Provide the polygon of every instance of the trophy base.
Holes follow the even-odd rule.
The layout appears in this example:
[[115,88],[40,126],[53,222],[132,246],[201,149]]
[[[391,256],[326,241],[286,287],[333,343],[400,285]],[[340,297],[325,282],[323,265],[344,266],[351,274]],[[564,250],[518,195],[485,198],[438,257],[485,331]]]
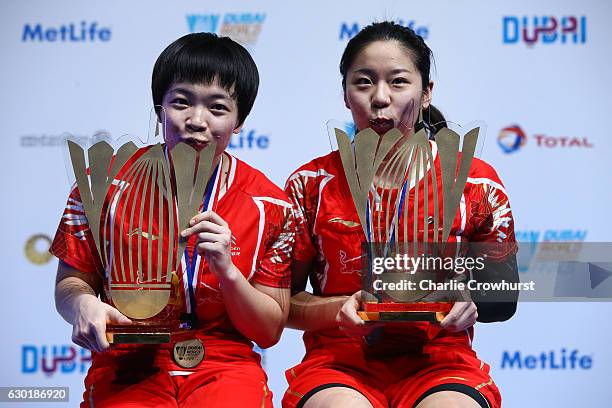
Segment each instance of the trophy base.
[[380,322],[441,322],[452,308],[453,303],[447,302],[439,302],[435,303],[427,302],[405,303],[370,303],[368,302],[364,304],[364,310],[358,311],[358,315],[365,321]]
[[130,325],[107,325],[106,337],[108,342],[113,345],[126,344],[166,344],[171,342],[171,333],[174,332],[169,326],[155,325],[143,325],[134,324]]

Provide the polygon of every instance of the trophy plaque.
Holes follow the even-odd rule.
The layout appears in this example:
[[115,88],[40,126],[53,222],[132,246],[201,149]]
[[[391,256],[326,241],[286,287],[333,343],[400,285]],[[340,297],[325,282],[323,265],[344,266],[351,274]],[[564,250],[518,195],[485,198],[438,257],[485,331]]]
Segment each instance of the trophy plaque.
[[199,152],[188,144],[178,143],[171,151],[163,144],[159,143],[139,148],[131,141],[123,144],[116,151],[106,141],[98,142],[86,150],[73,141],[68,141],[70,160],[95,247],[90,251],[104,271],[104,288],[101,298],[132,320],[131,324],[108,324],[106,336],[109,342],[115,344],[158,344],[170,342],[172,334],[187,330],[190,324],[186,319],[184,293],[180,277],[184,271],[181,261],[188,240],[180,237],[180,231],[188,227],[189,220],[196,214],[205,197],[207,183],[211,175],[216,144],[212,143]]
[[453,302],[436,295],[436,291],[421,288],[418,283],[425,279],[434,282],[443,282],[450,277],[446,270],[417,267],[403,269],[388,265],[382,272],[376,270],[375,261],[381,259],[430,259],[455,255],[457,244],[448,242],[451,227],[458,210],[476,148],[480,128],[476,127],[465,134],[460,151],[460,135],[449,128],[443,128],[434,135],[435,143],[431,143],[425,129],[406,135],[397,128],[391,129],[381,136],[369,128],[363,129],[351,140],[346,132],[336,127],[334,131],[340,156],[350,191],[365,237],[363,248],[368,260],[364,265],[362,276],[362,310],[357,312],[364,321],[421,321],[440,322],[452,308]]

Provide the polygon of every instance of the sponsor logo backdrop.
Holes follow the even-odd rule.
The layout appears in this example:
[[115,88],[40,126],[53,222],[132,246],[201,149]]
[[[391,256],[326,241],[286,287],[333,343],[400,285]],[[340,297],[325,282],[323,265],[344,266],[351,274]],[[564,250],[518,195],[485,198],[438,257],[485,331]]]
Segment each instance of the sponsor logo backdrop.
[[[124,3],[114,0],[94,3],[62,0],[3,3],[1,7],[0,43],[4,57],[0,70],[3,158],[0,162],[2,181],[2,218],[3,290],[1,301],[3,334],[1,386],[70,386],[71,406],[76,406],[83,389],[82,380],[90,361],[89,353],[70,343],[71,329],[55,312],[53,295],[56,261],[44,255],[58,223],[69,188],[62,143],[66,131],[85,141],[131,134],[146,138],[149,129],[151,69],[157,56],[166,45],[185,33],[205,30],[232,36],[250,49],[260,69],[261,85],[256,104],[241,133],[232,139],[230,152],[265,172],[274,181],[281,185],[293,169],[330,149],[325,124],[331,118],[350,127],[351,118],[343,103],[338,65],[343,48],[359,28],[374,20],[392,19],[424,35],[435,54],[434,102],[451,121],[462,124],[481,119],[489,126],[481,157],[496,167],[508,191],[521,241],[607,241],[611,239],[610,204],[612,200],[612,144],[608,132],[612,81],[609,74],[612,7],[601,1],[488,2],[483,0],[423,2],[367,1],[313,2],[184,1],[179,4],[158,1]],[[611,303],[533,303],[519,305],[517,314],[510,322],[477,326],[474,347],[482,359],[492,365],[492,375],[502,391],[505,407],[605,405],[612,396],[608,383],[612,358],[609,343]],[[287,329],[279,345],[265,351],[265,364],[277,405],[285,390],[284,370],[298,363],[304,353],[299,332]]]

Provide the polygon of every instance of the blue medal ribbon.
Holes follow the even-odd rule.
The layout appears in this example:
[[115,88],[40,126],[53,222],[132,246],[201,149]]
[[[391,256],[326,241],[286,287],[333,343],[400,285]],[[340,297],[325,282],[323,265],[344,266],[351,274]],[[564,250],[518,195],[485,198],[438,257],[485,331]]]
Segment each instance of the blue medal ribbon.
[[[197,254],[197,249],[194,245],[193,255],[190,255],[187,245],[184,252],[187,271],[188,294],[190,299],[191,309],[189,315],[192,322],[196,322],[196,314],[195,291],[193,285],[193,278],[195,274],[198,252]],[[215,167],[215,168],[208,182],[203,201],[203,211],[206,211],[212,197],[212,192],[220,164]]]
[[[370,207],[370,203],[367,201],[366,210],[366,224],[367,236],[368,242],[372,242],[372,236],[373,232],[371,229],[370,214],[372,211]],[[397,211],[397,222],[398,224],[402,212],[406,193],[407,189],[408,181],[407,179],[403,184],[400,199],[399,207]],[[395,224],[393,224],[390,236],[390,244],[393,245],[394,241],[394,236]]]
[[[366,231],[368,243],[367,247],[368,271],[368,287],[372,288],[373,279],[371,270],[373,270],[372,263],[373,254],[372,239],[373,234],[371,222],[371,213],[372,211],[369,200],[366,205]],[[407,190],[408,180],[403,183],[400,199],[400,204],[397,213],[397,223],[399,223],[400,216],[403,208],[406,191]],[[392,247],[394,242],[394,237],[395,223],[392,227],[389,246],[385,246],[384,255],[386,258],[388,249]],[[373,292],[380,302],[381,299],[376,291]]]

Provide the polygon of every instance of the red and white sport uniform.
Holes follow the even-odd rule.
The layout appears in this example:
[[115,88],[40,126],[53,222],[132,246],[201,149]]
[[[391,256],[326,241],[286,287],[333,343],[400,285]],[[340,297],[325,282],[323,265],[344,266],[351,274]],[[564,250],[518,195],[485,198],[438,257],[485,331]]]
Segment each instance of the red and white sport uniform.
[[[226,311],[223,296],[216,276],[209,270],[205,260],[196,255],[195,294],[198,329],[172,340],[186,340],[196,337],[201,340],[205,348],[204,360],[194,368],[186,369],[176,365],[173,359],[172,344],[159,346],[115,346],[105,353],[93,353],[92,365],[86,377],[83,407],[130,406],[173,407],[210,406],[272,406],[272,395],[267,386],[267,378],[260,364],[260,356],[252,350],[252,342],[241,334],[233,325]],[[290,203],[285,193],[261,173],[226,152],[221,159],[229,163],[224,184],[218,172],[213,185],[209,207],[227,222],[232,232],[232,261],[249,281],[271,287],[286,288],[290,286],[289,263],[294,241],[293,218]],[[82,205],[78,189],[74,188],[71,193],[51,249],[54,255],[81,272],[108,275],[116,271],[114,266],[103,268],[91,253],[95,246]],[[171,294],[170,303],[176,306],[172,313],[189,312],[192,307],[186,289],[185,261],[183,257],[177,293]],[[167,230],[160,234],[155,222],[153,226],[145,225],[135,232],[125,228],[122,240],[135,239],[146,231],[150,238],[167,237]],[[118,214],[122,203],[109,203],[110,192],[105,207]],[[121,170],[113,183],[114,188],[126,185]],[[196,236],[192,236],[187,245],[189,252],[193,254]],[[138,150],[134,159],[147,151],[146,147]],[[153,259],[152,268],[156,267],[157,260]],[[163,254],[165,263],[169,254]]]
[[[421,395],[437,385],[451,383],[464,384],[477,390],[486,398],[492,407],[500,407],[501,397],[489,374],[489,366],[478,359],[472,348],[473,328],[456,333],[440,329],[439,325],[419,322],[408,324],[386,324],[378,342],[368,346],[363,340],[348,337],[338,329],[304,332],[306,354],[302,363],[286,372],[289,387],[283,399],[283,407],[296,407],[304,396],[327,384],[340,384],[359,390],[375,407],[412,407]],[[286,190],[293,203],[296,214],[296,239],[293,259],[298,261],[315,264],[310,280],[316,296],[351,295],[361,289],[362,251],[361,244],[365,239],[343,170],[339,153],[335,151],[325,156],[317,158],[296,170],[287,181]],[[495,242],[502,243],[494,256],[499,262],[516,253],[513,220],[505,190],[494,169],[480,159],[474,159],[468,175],[467,183],[450,234],[449,241]],[[436,170],[441,181],[441,172],[436,143],[430,141]],[[429,182],[429,214],[433,214],[433,193]],[[424,185],[422,179],[419,185],[419,201],[423,207]],[[414,195],[416,186],[409,189],[409,194]],[[418,219],[423,220],[422,209]],[[414,214],[411,207],[407,214]],[[433,236],[431,224],[429,236]]]

